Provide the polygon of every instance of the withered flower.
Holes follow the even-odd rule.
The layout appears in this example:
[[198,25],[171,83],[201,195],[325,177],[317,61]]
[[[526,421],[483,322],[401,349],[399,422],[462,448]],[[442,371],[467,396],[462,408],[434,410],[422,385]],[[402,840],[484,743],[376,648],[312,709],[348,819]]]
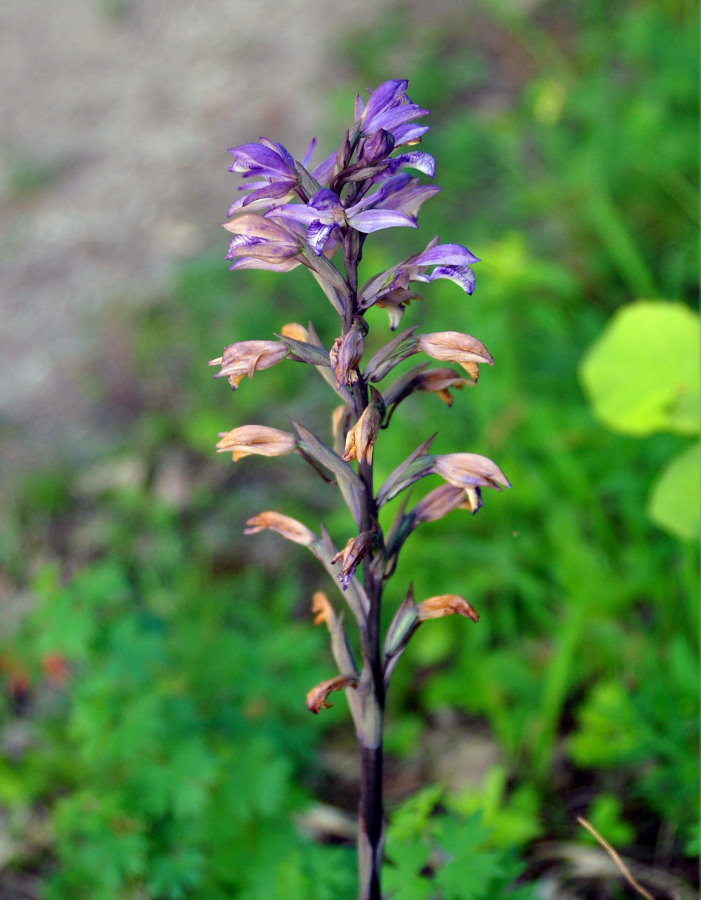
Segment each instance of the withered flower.
[[465,488],[444,484],[433,490],[414,506],[411,512],[415,522],[432,522],[442,518],[453,510],[463,505],[465,501]]
[[342,565],[341,570],[338,575],[344,590],[348,587],[356,569],[360,563],[377,544],[377,534],[373,531],[366,531],[360,533],[357,537],[349,539],[345,547],[331,559],[331,563],[341,561]]
[[270,457],[280,456],[294,451],[297,447],[297,439],[291,434],[272,427],[256,425],[247,425],[238,427],[228,432],[219,434],[220,439],[216,446],[217,452],[232,452],[233,462],[249,455],[260,455]]
[[339,675],[332,678],[317,685],[308,692],[306,700],[307,709],[314,714],[318,714],[321,709],[328,709],[333,705],[328,702],[328,697],[332,692],[341,690],[351,686],[355,688],[357,686],[358,676],[354,674],[352,675]]
[[358,328],[353,328],[344,336],[338,337],[334,342],[329,354],[329,358],[336,375],[336,383],[338,388],[351,383],[355,376],[354,369],[362,358],[364,350],[364,341],[362,333]]
[[457,487],[461,487],[466,490],[480,486],[491,487],[501,491],[503,487],[510,488],[511,484],[503,473],[493,461],[483,456],[470,453],[457,453],[435,456],[433,464],[433,471],[449,483]]
[[469,335],[452,331],[420,335],[417,344],[417,349],[438,360],[460,364],[476,382],[479,374],[479,363],[485,363],[493,366],[493,358],[481,342]]
[[479,621],[479,616],[469,602],[459,595],[450,594],[431,597],[417,604],[416,611],[420,622],[430,619],[456,614],[469,618],[475,622]]
[[385,413],[385,408],[382,396],[375,388],[370,386],[372,401],[364,411],[354,426],[347,432],[344,453],[342,457],[346,462],[356,458],[360,462],[372,463],[374,445]]
[[221,365],[221,369],[214,377],[226,377],[233,389],[237,388],[242,379],[246,376],[252,378],[254,371],[266,369],[276,364],[287,356],[289,351],[287,346],[279,341],[259,340],[236,342],[226,347],[221,357],[209,361],[208,365]]
[[455,371],[450,369],[432,369],[419,373],[414,380],[414,389],[437,394],[446,405],[452,406],[453,399],[450,393],[450,388],[461,390],[466,385],[473,385],[477,375],[473,375],[473,381],[462,377]]
[[279,534],[288,540],[308,547],[313,545],[318,539],[316,535],[300,522],[292,518],[274,511],[265,511],[247,520],[246,524],[248,527],[244,530],[244,534],[254,534],[266,530],[271,530]]

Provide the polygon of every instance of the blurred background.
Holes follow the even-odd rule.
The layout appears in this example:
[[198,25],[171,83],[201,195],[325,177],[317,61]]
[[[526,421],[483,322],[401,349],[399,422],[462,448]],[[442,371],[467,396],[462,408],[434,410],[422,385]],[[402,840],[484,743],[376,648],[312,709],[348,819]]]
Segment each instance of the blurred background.
[[[384,232],[367,240],[363,278],[424,247],[432,236],[463,244],[481,258],[472,298],[447,281],[428,286],[403,323],[475,334],[497,362],[448,408],[429,395],[408,398],[377,446],[380,479],[437,429],[436,452],[472,451],[494,458],[515,488],[489,495],[476,518],[457,512],[414,533],[386,596],[389,617],[413,579],[417,596],[461,592],[476,606],[481,622],[438,620],[419,630],[393,677],[387,723],[388,889],[396,899],[482,900],[637,896],[575,819],[583,815],[614,845],[655,898],[692,898],[698,889],[698,69],[695,4],[685,0],[414,2],[160,3],[141,0],[24,1],[0,8],[0,257],[0,897],[102,900],[351,898],[354,894],[353,820],[358,782],[355,741],[344,700],[317,718],[303,706],[307,689],[335,673],[325,637],[310,621],[311,594],[333,588],[315,562],[274,535],[242,536],[246,517],[276,508],[316,528],[321,517],[340,546],[351,532],[336,495],[294,460],[232,462],[212,452],[217,433],[251,421],[284,428],[289,415],[326,435],[334,398],[315,373],[283,364],[230,391],[205,365],[232,341],[271,337],[285,322],[312,320],[328,347],[335,336],[334,313],[307,274],[229,273],[221,222],[236,193],[227,148],[266,135],[300,156],[315,133],[324,159],[352,122],[354,95],[389,78],[410,78],[409,96],[432,113],[422,148],[436,156],[440,194],[421,211],[419,231]],[[378,344],[387,338],[387,316],[375,309],[367,316]]]

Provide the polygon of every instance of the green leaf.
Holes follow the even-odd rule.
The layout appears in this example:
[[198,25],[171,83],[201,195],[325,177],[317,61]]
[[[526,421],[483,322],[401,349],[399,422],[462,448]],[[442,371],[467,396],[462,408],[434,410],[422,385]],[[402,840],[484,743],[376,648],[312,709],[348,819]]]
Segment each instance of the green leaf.
[[701,481],[699,471],[701,463],[701,444],[696,443],[672,460],[667,466],[654,484],[649,500],[647,512],[654,523],[674,535],[683,539],[694,540],[699,536],[700,514],[700,499]]
[[699,315],[683,304],[660,301],[638,301],[624,307],[615,314],[600,337],[588,351],[580,366],[579,375],[597,418],[607,427],[616,432],[632,435],[645,435],[660,431],[694,434],[699,432]]

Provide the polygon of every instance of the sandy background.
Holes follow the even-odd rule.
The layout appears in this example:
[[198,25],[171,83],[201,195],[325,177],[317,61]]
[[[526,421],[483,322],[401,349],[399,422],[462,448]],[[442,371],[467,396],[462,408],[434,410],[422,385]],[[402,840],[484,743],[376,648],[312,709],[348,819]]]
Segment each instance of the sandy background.
[[40,0],[5,0],[0,6],[0,405],[0,448],[5,476],[42,459],[90,454],[99,443],[81,381],[94,353],[94,315],[110,303],[136,303],[163,284],[177,259],[227,245],[219,226],[235,193],[227,148],[265,133],[300,153],[318,126],[323,98],[344,76],[338,53],[339,40],[349,28],[370,27],[390,4],[384,0],[363,0],[342,4],[310,0],[206,0],[197,4],[181,0],[63,0],[59,5]]

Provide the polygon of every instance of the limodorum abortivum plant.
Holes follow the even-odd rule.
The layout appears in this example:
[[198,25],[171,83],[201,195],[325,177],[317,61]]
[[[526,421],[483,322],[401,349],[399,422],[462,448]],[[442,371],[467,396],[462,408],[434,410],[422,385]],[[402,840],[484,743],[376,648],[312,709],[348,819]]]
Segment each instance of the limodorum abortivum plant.
[[[358,839],[360,900],[379,900],[384,820],[382,794],[384,705],[390,676],[414,632],[427,619],[456,614],[478,621],[468,598],[454,594],[415,599],[411,585],[391,591],[403,597],[385,634],[380,633],[383,596],[405,543],[417,526],[433,522],[460,508],[476,513],[482,504],[481,489],[511,487],[506,477],[491,459],[469,452],[433,455],[430,435],[377,486],[372,478],[375,453],[381,452],[382,436],[402,402],[415,391],[433,392],[450,406],[452,390],[477,382],[480,364],[493,365],[492,355],[476,337],[453,331],[419,334],[417,324],[397,331],[408,303],[420,297],[411,286],[447,278],[469,295],[476,285],[472,266],[479,261],[466,247],[433,239],[423,249],[359,284],[357,271],[367,237],[393,226],[415,228],[420,207],[441,189],[412,172],[434,179],[435,160],[416,148],[429,126],[415,123],[429,113],[407,97],[407,80],[389,80],[355,104],[354,119],[336,151],[312,168],[314,139],[300,162],[284,146],[267,138],[232,148],[231,172],[241,175],[240,196],[231,206],[224,226],[233,236],[227,256],[232,270],[257,269],[286,272],[302,264],[319,285],[338,319],[337,336],[330,348],[323,345],[313,324],[281,323],[279,335],[235,341],[211,362],[234,389],[259,370],[290,361],[314,367],[337,397],[327,435],[317,435],[296,420],[286,429],[244,423],[221,435],[216,450],[232,453],[234,462],[252,454],[272,457],[299,454],[326,481],[335,483],[355,525],[337,545],[322,524],[316,531],[278,511],[264,511],[248,520],[246,534],[269,529],[308,549],[326,569],[341,601],[333,604],[323,592],[313,594],[314,621],[327,627],[337,674],[310,689],[305,702],[312,714],[328,708],[331,692],[344,690],[359,742],[361,765]],[[389,318],[389,340],[371,356],[364,351],[369,328],[365,315],[373,306],[385,309]],[[433,473],[443,482],[412,505],[410,488]],[[383,506],[402,494],[402,503],[386,531],[379,522]],[[398,376],[394,368],[414,355],[421,361]],[[346,631],[357,627],[357,655]]]

